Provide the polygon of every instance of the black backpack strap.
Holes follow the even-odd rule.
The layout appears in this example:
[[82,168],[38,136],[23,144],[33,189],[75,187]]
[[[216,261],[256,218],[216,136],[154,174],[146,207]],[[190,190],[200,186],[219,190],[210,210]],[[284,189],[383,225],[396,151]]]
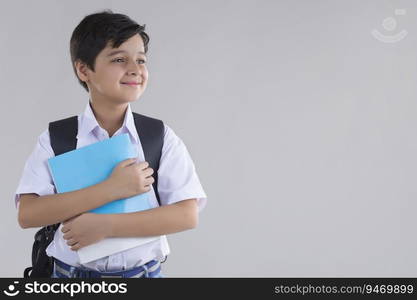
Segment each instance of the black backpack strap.
[[164,123],[160,120],[156,119],[133,112],[133,114],[136,130],[137,130],[144,153],[145,160],[149,163],[150,167],[154,170],[153,176],[154,180],[153,186],[157,200],[161,207],[161,204],[158,189],[158,172],[162,150],[164,138]]
[[74,116],[65,119],[56,121],[49,123],[49,131],[51,146],[56,156],[67,152],[76,149],[77,141],[76,137],[78,133],[78,116]]
[[[78,132],[78,116],[73,116],[68,118],[52,122],[50,122],[48,127],[50,139],[51,146],[54,152],[55,156],[65,153],[72,150],[76,149],[77,141],[76,137]],[[59,225],[59,223],[45,227],[47,231],[55,232]]]
[[[49,123],[49,130],[50,140],[51,146],[56,156],[67,152],[76,149],[77,141],[76,137],[78,132],[78,116],[73,116],[65,119],[52,122]],[[55,232],[59,226],[59,222],[58,224],[51,225],[51,227],[47,226],[46,227],[47,230],[54,230],[50,232]]]

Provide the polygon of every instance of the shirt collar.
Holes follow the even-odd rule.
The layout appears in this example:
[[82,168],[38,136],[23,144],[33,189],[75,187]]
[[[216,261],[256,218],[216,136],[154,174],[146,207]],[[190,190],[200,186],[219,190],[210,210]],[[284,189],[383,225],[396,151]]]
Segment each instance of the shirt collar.
[[[80,116],[79,128],[78,130],[77,139],[84,137],[90,134],[95,128],[100,127],[96,119],[89,102],[88,102],[84,111]],[[138,143],[138,135],[134,121],[133,116],[129,102],[127,108],[122,126],[122,128],[125,128],[129,133],[136,143]]]

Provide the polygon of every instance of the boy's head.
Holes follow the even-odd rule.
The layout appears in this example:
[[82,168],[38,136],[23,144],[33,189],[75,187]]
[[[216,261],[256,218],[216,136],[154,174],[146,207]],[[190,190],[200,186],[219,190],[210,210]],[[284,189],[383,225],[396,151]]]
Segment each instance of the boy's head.
[[[146,87],[148,76],[146,65],[146,54],[148,49],[149,37],[144,31],[145,27],[138,24],[125,15],[114,13],[108,9],[104,11],[86,16],[75,29],[70,39],[70,51],[72,64],[79,83],[94,97],[106,97],[125,102],[137,99]],[[127,84],[130,81],[138,84]]]

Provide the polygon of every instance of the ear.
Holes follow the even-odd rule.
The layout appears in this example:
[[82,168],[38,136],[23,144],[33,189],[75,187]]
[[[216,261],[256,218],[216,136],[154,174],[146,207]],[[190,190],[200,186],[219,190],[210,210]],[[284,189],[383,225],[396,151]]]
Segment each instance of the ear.
[[79,60],[77,60],[74,64],[77,74],[77,75],[81,81],[88,82],[88,74],[87,72],[88,66],[84,63]]

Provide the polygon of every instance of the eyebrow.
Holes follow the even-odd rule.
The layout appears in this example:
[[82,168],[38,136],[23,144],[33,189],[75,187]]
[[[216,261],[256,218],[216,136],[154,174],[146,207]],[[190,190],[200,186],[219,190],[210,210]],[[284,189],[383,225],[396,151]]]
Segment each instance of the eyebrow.
[[[116,50],[111,52],[106,56],[108,57],[121,53],[127,53],[127,51],[123,50]],[[137,53],[142,54],[146,57],[146,53],[142,51],[138,51]]]

